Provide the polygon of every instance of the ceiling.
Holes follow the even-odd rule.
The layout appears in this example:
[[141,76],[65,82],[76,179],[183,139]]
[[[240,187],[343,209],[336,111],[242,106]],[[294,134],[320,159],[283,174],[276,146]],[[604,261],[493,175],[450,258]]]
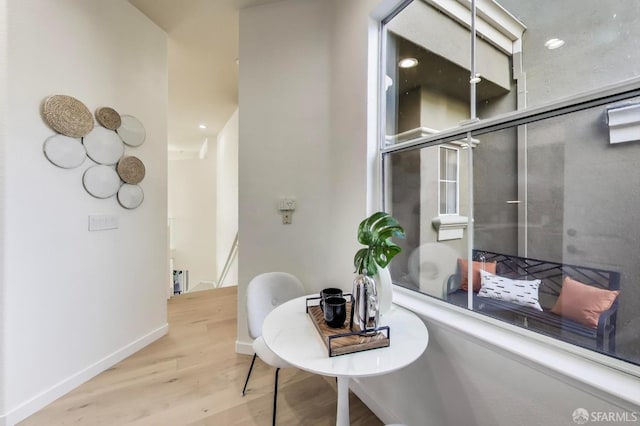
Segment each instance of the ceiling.
[[[396,58],[416,58],[419,62],[419,66],[404,69],[398,68],[398,92],[404,92],[419,87],[424,87],[434,91],[439,91],[467,103],[470,99],[469,82],[469,70],[464,68],[409,40],[390,32],[390,38],[396,42]],[[508,94],[510,92],[485,77],[477,85],[477,101],[483,101]],[[395,59],[388,61],[388,66],[398,67]]]
[[[169,151],[186,155],[197,154],[206,138],[213,144],[218,133],[238,106],[238,69],[239,9],[273,2],[279,0],[128,0],[168,34],[169,109],[168,124]],[[199,128],[200,124],[207,125],[206,129]]]

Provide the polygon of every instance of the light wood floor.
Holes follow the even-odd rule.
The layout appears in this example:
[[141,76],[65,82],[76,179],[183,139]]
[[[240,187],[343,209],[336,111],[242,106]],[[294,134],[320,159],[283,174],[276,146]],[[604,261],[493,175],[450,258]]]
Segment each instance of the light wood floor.
[[[252,356],[235,354],[234,350],[236,337],[236,286],[176,296],[168,302],[169,331],[167,335],[84,384],[22,422],[21,426],[92,425],[173,425],[271,425],[274,370],[257,359],[245,397],[240,396]],[[277,418],[279,425],[334,425],[336,408],[335,379],[313,375],[293,368],[280,371]],[[383,424],[358,398],[350,394],[350,413],[352,425],[374,426]]]

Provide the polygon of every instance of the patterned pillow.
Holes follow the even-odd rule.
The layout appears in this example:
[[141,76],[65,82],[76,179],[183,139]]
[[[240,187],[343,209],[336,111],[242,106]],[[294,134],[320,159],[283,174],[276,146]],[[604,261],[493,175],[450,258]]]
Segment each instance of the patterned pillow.
[[477,296],[501,300],[542,311],[543,310],[538,301],[538,290],[542,280],[537,279],[531,281],[523,280],[516,280],[503,277],[481,270],[481,288]]

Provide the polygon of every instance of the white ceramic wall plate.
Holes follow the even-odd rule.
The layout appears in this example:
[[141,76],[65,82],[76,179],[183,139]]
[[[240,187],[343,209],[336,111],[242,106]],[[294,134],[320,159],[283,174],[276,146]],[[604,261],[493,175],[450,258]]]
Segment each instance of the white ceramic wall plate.
[[127,184],[125,183],[119,188],[117,195],[118,201],[123,208],[130,209],[135,209],[142,203],[144,198],[144,194],[142,188],[138,185]]
[[83,138],[83,143],[88,156],[97,163],[105,165],[112,165],[117,163],[124,153],[124,146],[118,135],[112,130],[101,127],[95,127],[90,133]]
[[47,159],[56,166],[67,169],[71,169],[79,166],[86,160],[86,151],[80,140],[80,139],[70,137],[60,134],[56,134],[46,139],[43,147],[44,153]]
[[124,143],[129,146],[134,147],[142,145],[146,138],[146,132],[143,125],[136,117],[129,115],[121,115],[121,125],[116,131]]
[[83,176],[83,184],[88,193],[97,198],[108,198],[116,194],[119,190],[121,181],[117,173],[114,168],[104,165],[95,165],[86,170]]

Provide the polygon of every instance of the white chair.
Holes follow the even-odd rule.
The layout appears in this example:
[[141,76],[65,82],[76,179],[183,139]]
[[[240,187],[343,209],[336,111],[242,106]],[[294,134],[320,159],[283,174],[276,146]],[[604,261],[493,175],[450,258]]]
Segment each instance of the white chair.
[[258,275],[251,280],[247,289],[247,310],[249,334],[254,340],[252,345],[254,354],[242,392],[242,396],[244,396],[252,369],[257,355],[264,362],[276,368],[275,373],[273,412],[273,425],[276,425],[276,414],[278,375],[280,368],[292,367],[270,350],[266,345],[262,337],[262,325],[265,318],[274,308],[283,303],[306,294],[302,283],[293,275],[282,272],[270,272]]

